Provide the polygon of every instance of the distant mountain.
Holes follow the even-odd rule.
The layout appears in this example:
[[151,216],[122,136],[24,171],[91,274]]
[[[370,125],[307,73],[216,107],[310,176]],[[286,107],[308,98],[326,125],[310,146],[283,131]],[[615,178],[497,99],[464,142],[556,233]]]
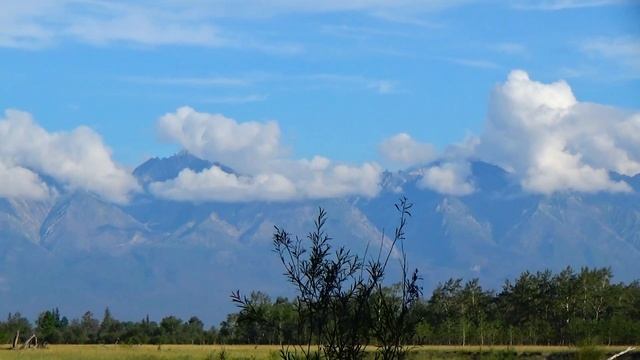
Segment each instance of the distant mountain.
[[216,162],[214,163],[196,157],[184,150],[179,153],[167,158],[159,158],[155,157],[146,161],[135,169],[132,174],[143,184],[147,184],[152,182],[169,180],[177,177],[180,172],[185,169],[190,169],[197,172],[207,169],[214,165],[221,167],[222,170],[228,173],[233,173],[232,169]]
[[[0,199],[0,313],[22,311],[33,317],[37,311],[56,306],[70,316],[79,316],[86,309],[99,313],[108,305],[118,317],[136,319],[147,314],[156,318],[169,313],[184,317],[195,314],[209,323],[217,322],[233,308],[228,298],[230,291],[259,289],[274,294],[289,294],[280,266],[271,250],[271,235],[276,224],[304,237],[309,230],[319,205],[329,213],[328,232],[337,242],[348,245],[357,251],[379,246],[382,236],[393,231],[396,215],[393,205],[402,194],[415,204],[408,227],[406,247],[411,264],[418,267],[423,275],[426,289],[450,277],[479,277],[486,286],[498,287],[506,277],[511,277],[524,270],[559,269],[565,266],[611,266],[618,280],[629,280],[640,277],[640,176],[628,177],[614,174],[635,188],[635,193],[619,194],[604,193],[588,194],[568,192],[545,196],[524,192],[508,172],[492,164],[476,161],[471,163],[471,180],[478,191],[462,197],[444,195],[419,187],[420,169],[383,173],[381,195],[371,199],[352,197],[314,201],[231,203],[194,203],[163,200],[144,192],[125,206],[109,203],[90,193],[56,188],[57,195],[44,201]],[[198,172],[215,164],[231,174],[232,169],[183,152],[168,158],[152,158],[132,172],[143,185],[173,178],[186,168]]]

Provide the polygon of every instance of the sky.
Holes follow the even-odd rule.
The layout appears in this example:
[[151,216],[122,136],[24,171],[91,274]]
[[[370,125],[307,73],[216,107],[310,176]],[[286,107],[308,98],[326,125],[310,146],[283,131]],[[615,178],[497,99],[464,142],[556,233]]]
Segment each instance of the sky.
[[189,202],[207,193],[211,200],[237,201],[335,197],[349,194],[376,196],[381,171],[441,161],[423,170],[423,186],[460,197],[475,191],[468,179],[468,160],[475,157],[497,164],[518,176],[524,189],[544,193],[564,190],[625,192],[631,188],[608,177],[610,170],[631,176],[640,171],[640,0],[586,0],[498,1],[448,0],[295,1],[291,0],[187,1],[5,0],[0,7],[0,153],[0,195],[40,198],[51,192],[41,175],[51,176],[68,187],[87,189],[115,202],[126,202],[132,193],[143,191],[127,172],[151,156],[168,156],[184,148],[201,157],[228,164],[244,176],[229,175],[214,167],[201,173],[185,172],[175,179],[149,187],[156,195]]

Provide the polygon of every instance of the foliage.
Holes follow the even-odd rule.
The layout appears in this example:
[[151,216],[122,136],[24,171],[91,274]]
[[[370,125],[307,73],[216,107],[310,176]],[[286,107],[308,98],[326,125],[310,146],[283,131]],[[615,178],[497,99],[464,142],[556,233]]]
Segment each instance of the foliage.
[[[418,285],[419,277],[417,271],[409,273],[403,243],[405,239],[404,230],[411,207],[406,198],[401,198],[396,208],[400,214],[400,221],[391,244],[385,247],[385,237],[381,239],[377,257],[368,256],[367,251],[361,257],[344,246],[335,247],[324,228],[327,220],[327,213],[321,207],[314,223],[315,229],[307,235],[308,244],[298,237],[293,238],[286,230],[276,227],[273,239],[274,250],[284,268],[284,274],[296,292],[295,304],[298,337],[293,352],[284,346],[281,353],[283,359],[298,358],[300,353],[304,359],[364,359],[366,346],[372,338],[379,344],[377,356],[384,360],[401,358],[406,351],[405,347],[413,331],[408,318],[411,306],[418,300],[421,291]],[[267,324],[274,324],[265,316],[264,303],[252,298],[243,297],[237,292],[232,294],[232,300],[241,307],[240,318],[249,318]],[[393,292],[382,286],[389,261],[393,254],[399,255],[402,275],[399,286]]]

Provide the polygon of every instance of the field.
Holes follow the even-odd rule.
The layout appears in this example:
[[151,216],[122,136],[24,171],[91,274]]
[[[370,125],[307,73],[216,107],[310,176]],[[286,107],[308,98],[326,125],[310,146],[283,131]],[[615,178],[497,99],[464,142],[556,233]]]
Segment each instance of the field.
[[[90,360],[113,359],[128,359],[132,360],[153,359],[163,359],[170,360],[174,359],[231,360],[237,359],[260,360],[275,360],[279,358],[280,346],[226,345],[200,346],[194,345],[53,345],[46,349],[32,349],[15,351],[6,346],[0,347],[0,359],[4,360],[19,359],[29,360],[42,359],[85,359]],[[554,358],[567,359],[575,358],[571,354],[576,353],[577,349],[572,347],[544,346],[490,347],[467,346],[463,348],[459,346],[421,346],[413,349],[410,359],[418,360],[423,359],[466,359],[475,358],[498,359],[513,358],[516,352],[519,358],[528,359],[542,359],[553,353]],[[625,349],[625,347],[606,347],[601,349],[605,353],[614,353]],[[597,358],[605,358],[593,354]],[[634,357],[640,355],[636,352]]]

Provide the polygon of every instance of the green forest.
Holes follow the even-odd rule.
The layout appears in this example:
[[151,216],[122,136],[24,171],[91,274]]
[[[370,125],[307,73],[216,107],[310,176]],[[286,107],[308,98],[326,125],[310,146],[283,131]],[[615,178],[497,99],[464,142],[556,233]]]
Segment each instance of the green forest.
[[[483,289],[478,280],[451,279],[439,284],[430,295],[414,303],[406,320],[411,329],[410,344],[440,344],[529,345],[640,344],[640,281],[628,283],[612,283],[613,273],[608,269],[583,268],[579,271],[567,268],[559,273],[547,271],[533,273],[525,272],[513,280],[506,281],[500,290]],[[137,322],[116,320],[107,308],[99,320],[89,311],[80,318],[70,320],[55,309],[42,312],[33,324],[19,313],[9,314],[5,321],[0,322],[0,341],[9,343],[19,329],[23,339],[35,333],[41,342],[75,344],[294,344],[299,342],[297,311],[295,302],[283,297],[272,299],[262,292],[254,292],[248,296],[262,316],[259,320],[241,311],[230,314],[217,326],[207,328],[196,316],[184,321],[171,315],[156,322],[147,317]],[[385,294],[393,299],[398,291],[397,287],[385,288]],[[378,340],[372,336],[370,343],[375,344]]]

